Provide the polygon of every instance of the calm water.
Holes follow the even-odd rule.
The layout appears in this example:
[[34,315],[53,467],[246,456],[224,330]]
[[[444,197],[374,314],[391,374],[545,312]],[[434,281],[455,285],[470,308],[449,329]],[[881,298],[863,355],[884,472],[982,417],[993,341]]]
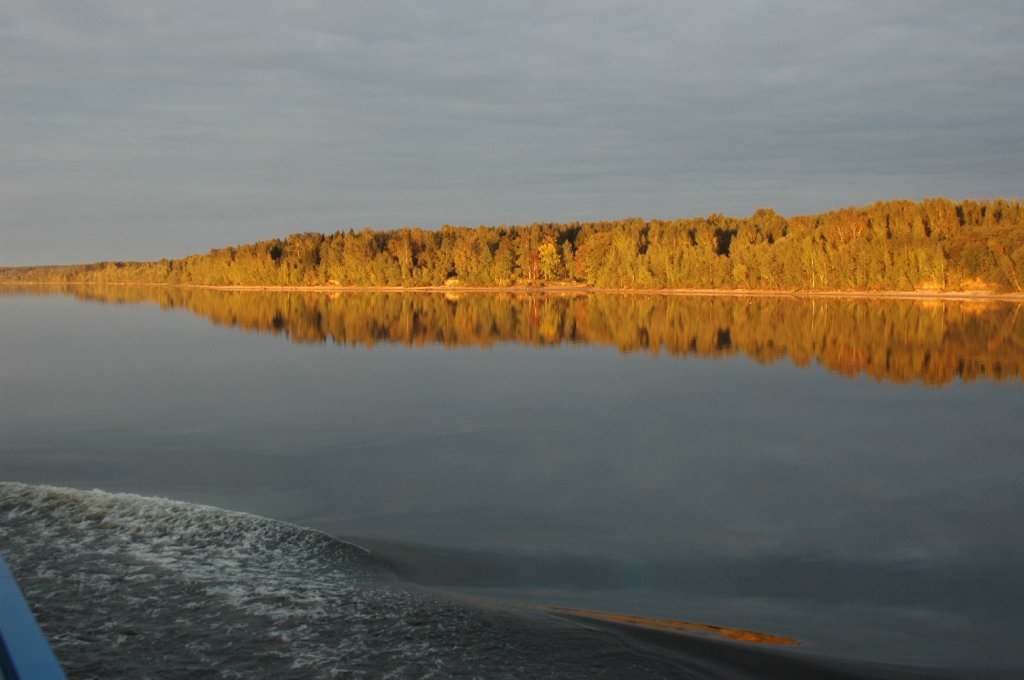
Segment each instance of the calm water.
[[[1011,305],[633,297],[247,293],[116,288],[0,294],[0,480],[159,497],[285,521],[368,546],[403,577],[440,592],[661,617],[767,631],[800,639],[795,656],[947,668],[1024,669],[1024,383],[1024,317]],[[0,545],[22,579],[41,574],[37,593],[46,594],[52,551],[30,536],[51,533],[79,549],[109,555],[119,541],[100,535],[110,526],[64,522],[72,507],[131,506],[117,532],[138,532],[154,501],[7,486]],[[199,531],[219,536],[235,516],[225,513]],[[145,534],[146,565],[164,540]],[[282,585],[281,597],[300,611],[306,602]],[[488,624],[469,622],[469,640]],[[311,583],[323,576],[309,565]],[[302,635],[287,635],[298,650]]]

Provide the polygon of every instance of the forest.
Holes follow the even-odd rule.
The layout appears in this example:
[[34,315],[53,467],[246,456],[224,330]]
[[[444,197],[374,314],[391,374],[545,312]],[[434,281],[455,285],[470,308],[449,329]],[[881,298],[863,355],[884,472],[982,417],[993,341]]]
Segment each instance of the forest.
[[235,286],[429,287],[436,286],[481,287],[583,286],[604,289],[672,289],[1021,292],[1024,275],[1024,204],[1019,200],[961,200],[932,198],[919,201],[893,200],[810,215],[787,218],[770,209],[759,209],[745,219],[721,215],[671,220],[626,219],[607,222],[537,223],[526,226],[411,228],[292,234],[285,238],[214,249],[208,253],[155,262],[110,262],[69,266],[11,267],[0,269],[0,281],[128,283]]
[[722,357],[741,353],[762,364],[787,359],[800,366],[817,363],[845,376],[867,375],[879,381],[940,385],[959,380],[1020,381],[1024,376],[1024,317],[1018,314],[1021,305],[998,301],[885,300],[766,297],[755,300],[733,296],[672,296],[640,294],[509,292],[426,292],[418,293],[351,291],[330,293],[303,291],[238,291],[188,287],[54,284],[10,286],[0,290],[20,294],[60,294],[102,303],[150,303],[165,309],[185,309],[218,325],[285,336],[293,342],[372,346],[386,342],[412,346],[485,347],[509,342],[533,346],[552,346],[566,343],[611,346],[622,352],[662,352],[674,356]]

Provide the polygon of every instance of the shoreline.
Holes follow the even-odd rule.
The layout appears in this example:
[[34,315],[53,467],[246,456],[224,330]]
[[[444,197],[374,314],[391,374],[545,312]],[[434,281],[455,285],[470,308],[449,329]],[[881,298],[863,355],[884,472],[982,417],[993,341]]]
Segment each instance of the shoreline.
[[376,292],[389,293],[515,294],[568,295],[604,294],[609,295],[678,297],[721,297],[895,300],[1024,302],[1024,292],[1002,293],[981,290],[953,291],[891,291],[852,290],[756,289],[709,289],[687,288],[675,289],[607,288],[579,285],[503,286],[314,286],[230,285],[129,282],[39,281],[0,281],[0,288],[8,286],[97,286],[154,287],[243,292],[294,292],[335,294]]

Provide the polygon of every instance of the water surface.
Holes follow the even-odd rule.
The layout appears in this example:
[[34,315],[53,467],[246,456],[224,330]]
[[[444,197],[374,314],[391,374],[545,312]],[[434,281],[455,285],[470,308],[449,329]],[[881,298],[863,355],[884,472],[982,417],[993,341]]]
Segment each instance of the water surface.
[[623,296],[245,293],[137,287],[72,289],[0,295],[0,452],[4,480],[166,497],[290,522],[372,547],[402,574],[445,592],[669,618],[768,631],[802,640],[796,655],[935,668],[1023,668],[1024,460],[1023,324],[1015,306],[1000,304]]

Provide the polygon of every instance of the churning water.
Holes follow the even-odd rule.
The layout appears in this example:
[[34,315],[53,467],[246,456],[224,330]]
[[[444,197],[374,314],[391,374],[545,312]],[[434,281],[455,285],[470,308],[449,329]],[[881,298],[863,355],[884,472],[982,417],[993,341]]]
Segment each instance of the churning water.
[[403,588],[364,550],[312,530],[251,515],[163,499],[3,482],[0,486],[0,545],[70,677],[260,677],[295,678],[365,675],[376,677],[594,677],[641,673],[647,677],[670,674],[671,665],[630,653],[593,636],[537,621],[528,624],[512,615],[473,609]]

